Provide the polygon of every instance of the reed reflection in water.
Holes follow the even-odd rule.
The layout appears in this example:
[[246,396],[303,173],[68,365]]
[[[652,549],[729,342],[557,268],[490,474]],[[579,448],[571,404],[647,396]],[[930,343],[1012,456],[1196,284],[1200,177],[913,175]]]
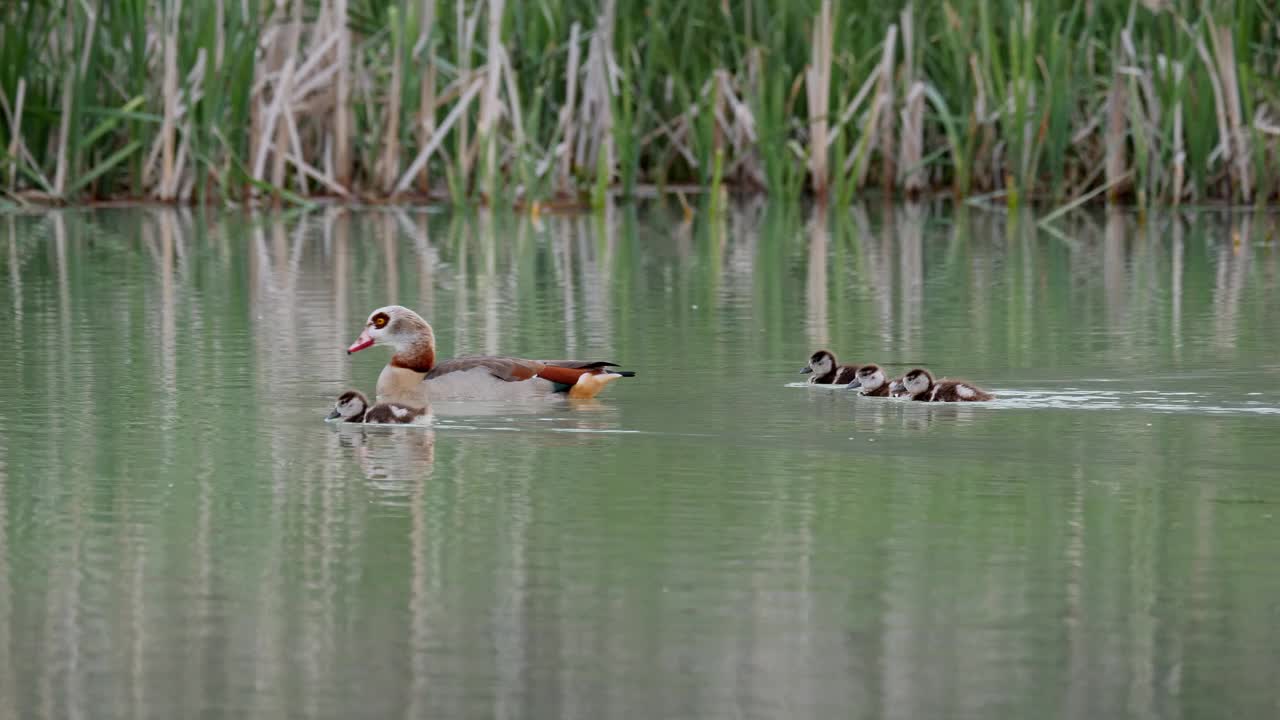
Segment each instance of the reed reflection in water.
[[[1080,215],[1050,234],[1031,218],[929,206],[867,206],[817,214],[796,207],[749,204],[686,222],[674,207],[610,207],[598,215],[539,218],[398,209],[259,215],[139,209],[0,217],[8,312],[0,326],[11,353],[0,377],[0,718],[108,717],[663,716],[729,717],[1266,716],[1277,708],[1276,503],[1280,264],[1275,215]],[[343,354],[371,309],[394,301],[416,308],[434,323],[443,356],[491,352],[614,360],[640,372],[591,403],[435,404],[430,428],[374,428],[320,422],[338,392],[353,385],[369,393],[386,354]],[[1003,400],[981,407],[924,407],[792,386],[800,363],[821,345],[848,361],[927,365],[995,388]]]

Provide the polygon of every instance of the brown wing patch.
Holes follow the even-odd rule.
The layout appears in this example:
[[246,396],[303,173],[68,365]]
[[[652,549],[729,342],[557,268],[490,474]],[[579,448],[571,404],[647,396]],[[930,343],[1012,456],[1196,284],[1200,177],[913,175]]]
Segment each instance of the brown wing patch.
[[461,372],[482,368],[498,379],[509,382],[514,382],[528,380],[536,376],[545,367],[541,362],[517,358],[494,356],[465,356],[448,360],[438,364],[426,375],[426,379],[437,378],[453,372]]
[[571,368],[549,365],[543,367],[537,374],[539,377],[553,382],[571,386],[577,383],[580,376],[592,370],[581,368]]
[[553,360],[542,360],[537,361],[545,365],[576,369],[603,369],[613,367],[617,367],[617,363],[604,361]]

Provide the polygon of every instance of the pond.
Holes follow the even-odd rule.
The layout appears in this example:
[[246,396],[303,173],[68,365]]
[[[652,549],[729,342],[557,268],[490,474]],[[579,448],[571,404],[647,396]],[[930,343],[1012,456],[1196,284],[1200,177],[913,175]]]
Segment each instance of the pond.
[[[1277,216],[1204,211],[1157,215],[1081,214],[1050,230],[1029,217],[945,206],[865,206],[822,214],[791,206],[735,205],[723,217],[651,203],[577,218],[398,209],[271,214],[136,208],[0,216],[4,361],[0,370],[0,718],[692,717],[723,718],[1269,717],[1280,709],[1280,248]],[[344,353],[372,309],[394,301],[431,320],[443,354],[488,353],[612,360],[639,374],[611,385],[595,402],[437,403],[428,428],[368,428],[322,421],[345,387],[371,391],[387,352]],[[807,355],[823,346],[845,360],[964,377],[998,394],[994,403],[945,405],[859,397],[846,390],[798,386]]]

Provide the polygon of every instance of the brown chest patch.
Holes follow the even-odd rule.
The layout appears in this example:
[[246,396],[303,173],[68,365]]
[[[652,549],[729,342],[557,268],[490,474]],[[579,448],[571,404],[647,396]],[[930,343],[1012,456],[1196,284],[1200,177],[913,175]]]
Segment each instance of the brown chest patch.
[[392,357],[389,364],[394,367],[406,369],[425,374],[430,372],[435,366],[435,355],[433,347],[426,346],[413,352],[404,354],[397,354]]

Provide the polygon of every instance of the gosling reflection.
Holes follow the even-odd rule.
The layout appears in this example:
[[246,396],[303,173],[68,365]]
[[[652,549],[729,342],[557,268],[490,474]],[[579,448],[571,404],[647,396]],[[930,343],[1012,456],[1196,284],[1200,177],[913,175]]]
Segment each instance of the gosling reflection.
[[331,422],[338,446],[360,467],[360,474],[376,487],[390,494],[397,494],[411,490],[413,484],[429,477],[433,469],[435,460],[436,432],[431,426],[398,429],[400,425],[368,423]]

